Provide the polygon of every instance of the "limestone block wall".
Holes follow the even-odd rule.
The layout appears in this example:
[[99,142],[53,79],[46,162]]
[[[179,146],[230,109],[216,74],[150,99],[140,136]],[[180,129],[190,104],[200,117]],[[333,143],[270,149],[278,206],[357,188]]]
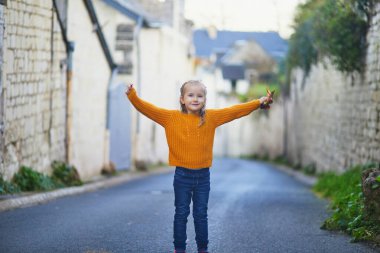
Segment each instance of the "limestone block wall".
[[315,164],[318,170],[335,170],[340,171],[352,165],[365,163],[371,161],[380,163],[380,4],[377,4],[376,11],[368,36],[369,43],[366,62],[366,71],[364,75],[354,74],[345,74],[338,71],[331,65],[327,59],[313,67],[304,84],[302,81],[304,73],[299,70],[293,70],[290,99],[286,104],[288,123],[286,127],[288,140],[286,144],[287,154],[292,161],[304,165]]
[[52,8],[52,1],[8,1],[7,6],[3,7],[4,20],[3,59],[1,81],[1,94],[3,129],[3,135],[0,135],[1,149],[0,171],[6,179],[10,179],[21,165],[29,166],[38,171],[48,173],[52,160],[65,160],[65,101],[66,97],[65,82],[65,70],[60,63],[66,58],[65,48],[62,38],[56,15]]

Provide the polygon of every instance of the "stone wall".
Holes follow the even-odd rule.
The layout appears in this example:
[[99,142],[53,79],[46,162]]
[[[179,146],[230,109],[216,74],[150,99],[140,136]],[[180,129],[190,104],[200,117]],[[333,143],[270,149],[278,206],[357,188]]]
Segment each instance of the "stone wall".
[[4,126],[4,134],[0,136],[3,156],[0,165],[0,171],[7,180],[23,165],[29,166],[38,171],[49,172],[50,164],[53,160],[64,160],[65,156],[65,72],[61,67],[61,62],[66,56],[65,49],[56,15],[52,8],[52,1],[20,1],[8,1],[8,5],[3,8],[5,18],[3,47],[4,61],[2,66],[1,89],[3,107],[2,118]]
[[288,157],[294,162],[305,166],[312,164],[316,166],[318,170],[334,170],[341,171],[350,166],[370,162],[380,162],[380,4],[377,4],[376,11],[368,36],[367,66],[365,74],[345,74],[337,71],[327,58],[312,68],[311,72],[303,82],[304,74],[301,70],[293,70],[291,85],[291,95],[286,104],[288,123],[286,127],[287,138],[286,149]]

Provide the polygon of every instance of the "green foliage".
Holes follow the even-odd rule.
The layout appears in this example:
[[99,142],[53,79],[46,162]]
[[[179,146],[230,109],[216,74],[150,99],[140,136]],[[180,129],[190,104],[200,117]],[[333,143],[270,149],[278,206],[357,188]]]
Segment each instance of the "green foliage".
[[287,59],[288,76],[291,69],[297,66],[302,68],[306,74],[310,71],[311,67],[320,57],[327,56],[332,59],[332,63],[341,71],[346,72],[363,71],[366,51],[366,35],[369,27],[373,6],[378,0],[308,0],[306,3],[299,5],[297,14],[294,19],[295,25],[294,24],[295,32],[291,37],[289,43],[289,51]]
[[297,13],[294,20],[295,24],[294,26],[295,32],[291,36],[289,42],[289,50],[286,61],[288,73],[286,74],[290,75],[289,71],[296,66],[301,67],[307,74],[310,71],[312,64],[316,63],[318,58],[318,51],[314,41],[315,39],[312,30],[314,22],[316,11],[322,4],[325,1],[321,0],[309,0],[302,4],[298,5]]
[[307,175],[315,175],[316,173],[316,168],[314,164],[310,164],[304,167],[303,168],[303,172]]
[[320,193],[325,197],[343,198],[349,194],[356,191],[358,189],[357,186],[361,184],[361,168],[356,167],[347,171],[340,175],[333,172],[327,172],[320,174],[319,179],[315,186],[314,185],[314,190]]
[[371,187],[371,189],[375,190],[376,189],[380,187],[380,175],[376,177],[375,180],[375,181]]
[[256,160],[264,161],[268,162],[271,161],[271,160],[268,155],[268,154],[261,155],[257,154],[252,154],[250,155],[241,155],[240,157],[241,159]]
[[279,85],[275,83],[269,84],[262,83],[259,83],[252,85],[249,89],[247,93],[243,95],[239,95],[239,99],[241,102],[245,102],[250,100],[259,98],[263,96],[266,96],[266,90],[267,88],[271,90],[276,90],[275,95],[274,93],[275,100],[277,96],[278,98],[279,92]]
[[0,175],[0,195],[5,194],[9,194],[18,193],[20,192],[20,188],[18,186],[11,182],[4,180],[2,175]]
[[64,162],[54,161],[52,164],[53,173],[52,177],[54,181],[65,186],[78,186],[83,184],[75,167],[65,164]]
[[322,196],[327,197],[331,199],[331,207],[333,210],[332,216],[327,219],[322,226],[322,228],[332,230],[342,230],[347,232],[353,236],[354,241],[361,240],[373,240],[380,231],[379,225],[367,218],[364,207],[364,199],[361,184],[361,175],[362,171],[371,165],[365,165],[363,166],[356,166],[352,168],[340,175],[338,175],[332,172],[327,172],[320,175],[318,181],[314,187],[314,191],[322,194]]
[[317,62],[317,55],[318,57],[317,49],[314,43],[314,40],[311,33],[311,28],[313,23],[311,18],[298,25],[295,33],[291,35],[289,43],[289,50],[287,58],[287,67],[289,71],[296,66],[300,67],[308,74],[312,65]]
[[12,181],[14,186],[18,189],[22,191],[45,191],[63,187],[68,186],[78,186],[83,184],[75,167],[67,165],[62,162],[54,161],[52,164],[53,173],[52,177],[43,174],[35,171],[30,168],[25,166],[21,166],[20,170],[14,176]]
[[273,160],[274,163],[284,165],[291,165],[288,159],[287,158],[287,157],[281,155],[276,157]]
[[368,27],[367,20],[364,19],[359,10],[355,8],[352,2],[356,2],[346,0],[342,1],[330,0],[326,0],[324,5],[321,6],[316,12],[314,19],[312,31],[315,35],[316,40],[316,44],[320,54],[330,56],[333,64],[337,66],[338,70],[346,72],[363,71],[363,66],[365,66],[366,40],[366,36]]
[[24,191],[42,191],[56,189],[57,185],[51,178],[41,173],[34,171],[30,168],[25,166],[22,166],[19,171],[14,175],[13,179],[13,183],[17,184],[23,192]]

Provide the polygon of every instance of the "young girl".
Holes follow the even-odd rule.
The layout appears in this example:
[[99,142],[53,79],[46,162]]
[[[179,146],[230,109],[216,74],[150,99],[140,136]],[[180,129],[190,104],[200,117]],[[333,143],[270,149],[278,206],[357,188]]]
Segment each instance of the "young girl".
[[127,88],[126,93],[130,101],[138,111],[159,124],[164,127],[169,148],[169,165],[176,166],[173,185],[175,196],[174,237],[174,241],[175,253],[183,253],[186,249],[186,231],[187,219],[190,212],[190,207],[191,199],[193,202],[193,214],[196,237],[197,248],[199,253],[208,253],[208,221],[207,214],[210,186],[210,174],[209,169],[212,164],[212,154],[215,129],[220,125],[249,114],[260,107],[264,109],[269,109],[269,104],[273,102],[271,96],[262,97],[259,99],[225,108],[221,109],[205,109],[206,101],[206,88],[204,84],[199,81],[188,81],[183,84],[180,90],[180,101],[181,111],[175,110],[170,110],[159,108],[139,98],[132,84]]

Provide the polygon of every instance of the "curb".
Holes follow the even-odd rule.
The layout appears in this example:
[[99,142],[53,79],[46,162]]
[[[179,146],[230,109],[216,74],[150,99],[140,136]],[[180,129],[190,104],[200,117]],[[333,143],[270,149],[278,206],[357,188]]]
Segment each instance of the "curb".
[[296,171],[290,167],[283,165],[282,165],[271,163],[270,164],[275,167],[281,171],[286,173],[291,176],[295,178],[302,183],[310,187],[312,187],[317,182],[318,178],[314,176],[309,176],[304,174],[304,173],[297,171]]
[[70,187],[53,191],[33,194],[26,196],[17,196],[1,201],[0,202],[0,212],[2,212],[18,208],[22,208],[31,206],[47,202],[61,197],[75,195],[93,191],[100,189],[118,185],[132,180],[142,178],[151,175],[168,173],[174,170],[173,168],[167,167],[163,167],[150,172],[140,172],[134,173],[134,172],[119,176],[100,180],[100,181],[89,183],[82,186]]

